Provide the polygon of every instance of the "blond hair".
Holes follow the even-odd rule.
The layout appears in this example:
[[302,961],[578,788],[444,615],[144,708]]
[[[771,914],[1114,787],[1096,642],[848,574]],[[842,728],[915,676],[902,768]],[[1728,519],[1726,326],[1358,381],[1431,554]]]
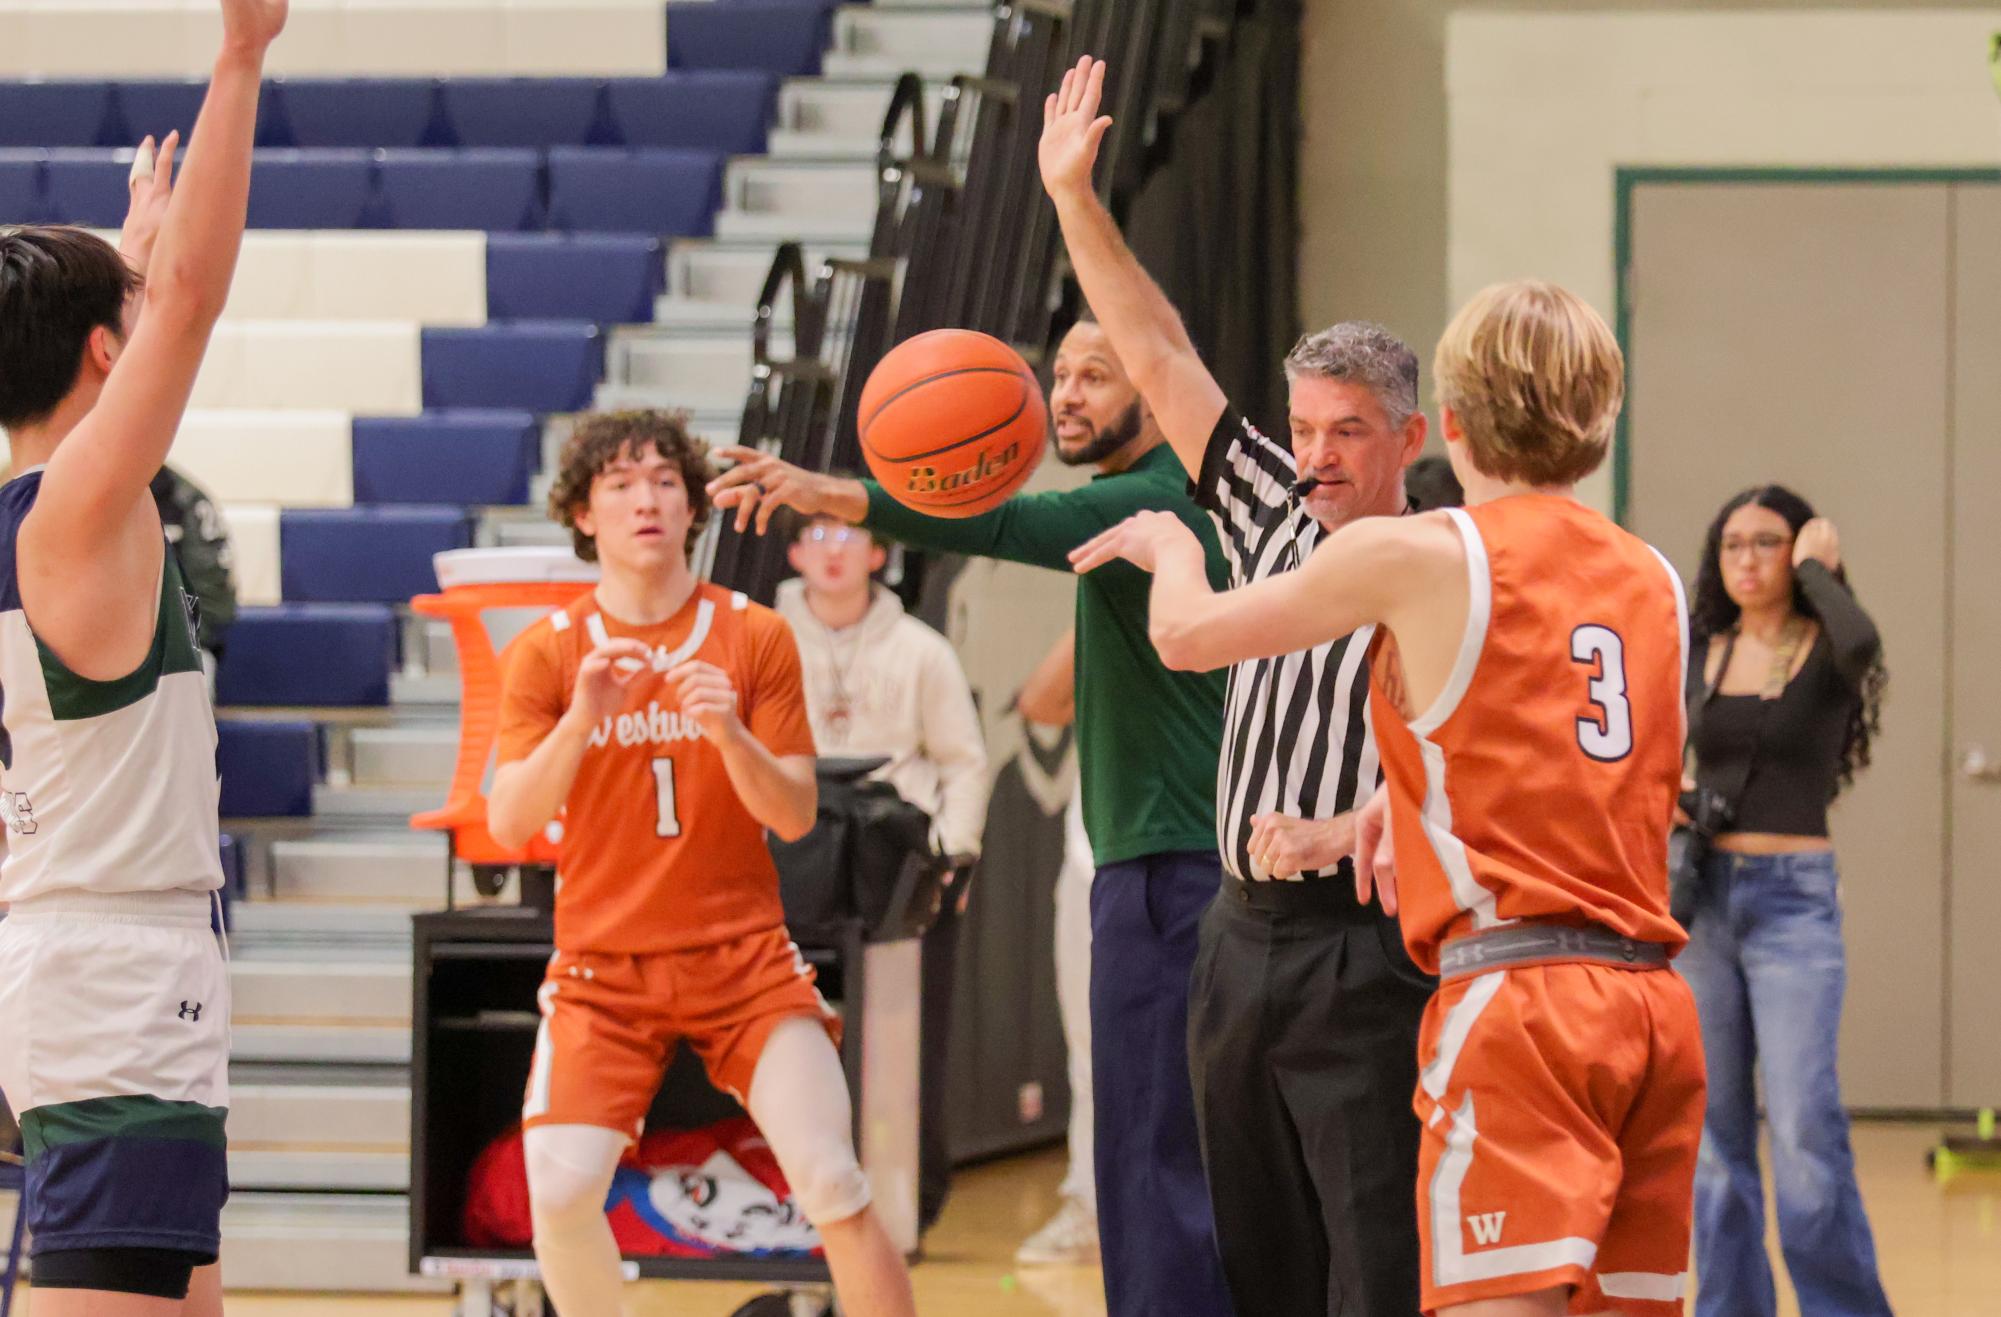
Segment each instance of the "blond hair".
[[1608,450],[1624,396],[1624,359],[1614,334],[1594,309],[1566,289],[1547,282],[1526,280],[1489,286],[1467,303],[1448,325],[1435,353],[1434,374],[1440,403],[1458,418],[1474,468],[1492,478],[1540,486],[1571,485],[1599,467]]

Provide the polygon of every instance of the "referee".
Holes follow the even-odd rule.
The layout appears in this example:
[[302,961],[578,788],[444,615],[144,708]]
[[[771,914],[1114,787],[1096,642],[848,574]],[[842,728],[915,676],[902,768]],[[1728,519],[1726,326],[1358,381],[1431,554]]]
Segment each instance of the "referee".
[[[1367,629],[1317,649],[1230,668],[1217,796],[1225,891],[1205,916],[1190,1012],[1189,1059],[1224,1272],[1239,1313],[1406,1317],[1418,1312],[1419,1250],[1414,1207],[1419,1128],[1413,1113],[1420,1017],[1435,985],[1406,958],[1396,921],[1356,902],[1348,861],[1355,811],[1375,789],[1379,764],[1365,714]],[[1427,426],[1417,404],[1417,360],[1404,344],[1376,325],[1345,323],[1303,339],[1284,363],[1291,386],[1291,446],[1267,438],[1236,413],[1198,356],[1176,312],[1127,247],[1090,184],[1098,144],[1109,122],[1096,116],[1104,64],[1090,60],[1071,72],[1048,107],[1040,162],[1082,290],[1217,524],[1234,587],[1297,567],[1324,537],[1356,518],[1404,512],[1403,468],[1421,452]],[[1177,667],[1200,656],[1165,655]]]

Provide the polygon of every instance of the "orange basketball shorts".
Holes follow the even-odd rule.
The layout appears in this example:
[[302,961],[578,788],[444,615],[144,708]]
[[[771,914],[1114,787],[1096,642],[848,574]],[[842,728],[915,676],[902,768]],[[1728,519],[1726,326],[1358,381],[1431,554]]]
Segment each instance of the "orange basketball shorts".
[[1428,1313],[1457,1304],[1569,1286],[1571,1313],[1595,1313],[1609,1308],[1650,1317],[1681,1313],[1690,1243],[1693,1179],[1704,1114],[1705,1071],[1693,994],[1679,975],[1668,969],[1637,971],[1596,964],[1561,963],[1507,969],[1448,981],[1432,999],[1422,1029],[1416,1112],[1423,1125],[1418,1184],[1423,1306]]
[[782,927],[695,948],[646,955],[556,952],[537,995],[542,1015],[523,1108],[524,1125],[579,1124],[639,1133],[677,1041],[689,1042],[717,1086],[744,1103],[766,1040],[779,1022],[797,1015],[820,1020],[838,1045],[839,1020],[814,986],[814,974]]

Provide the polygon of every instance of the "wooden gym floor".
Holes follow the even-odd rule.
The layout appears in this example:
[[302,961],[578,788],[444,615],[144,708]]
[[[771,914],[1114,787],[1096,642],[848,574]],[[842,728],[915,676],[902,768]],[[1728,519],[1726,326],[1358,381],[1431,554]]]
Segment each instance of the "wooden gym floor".
[[[1873,1225],[1886,1286],[1898,1317],[2001,1317],[2001,1171],[1967,1176],[1946,1190],[1937,1189],[1924,1166],[1924,1153],[1937,1136],[1929,1125],[1857,1124],[1854,1132],[1863,1191]],[[1012,1251],[1051,1212],[1064,1161],[1054,1150],[964,1171],[915,1277],[920,1310],[943,1317],[1099,1317],[1104,1311],[1095,1268],[1014,1269]],[[355,1312],[365,1317],[446,1317],[452,1306],[446,1299],[379,1298],[338,1295],[231,1294],[226,1305],[233,1317],[328,1317]],[[725,1317],[762,1287],[652,1283],[633,1289],[628,1310],[635,1317]],[[1780,1269],[1781,1313],[1799,1317]]]

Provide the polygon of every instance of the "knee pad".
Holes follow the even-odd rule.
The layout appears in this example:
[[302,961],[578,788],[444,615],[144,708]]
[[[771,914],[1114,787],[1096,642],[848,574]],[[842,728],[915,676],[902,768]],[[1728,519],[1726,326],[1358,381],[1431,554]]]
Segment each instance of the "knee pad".
[[71,1250],[53,1250],[35,1255],[32,1261],[32,1281],[35,1288],[91,1290],[176,1300],[187,1298],[193,1269],[216,1261],[214,1257],[189,1251],[140,1247],[107,1247]]
[[837,1223],[858,1214],[870,1204],[871,1188],[848,1140],[820,1140],[809,1147],[797,1150],[790,1160],[799,1164],[782,1166],[795,1202],[808,1221],[817,1226]]
[[610,1183],[626,1139],[614,1132],[585,1127],[557,1127],[530,1128],[523,1139],[532,1216],[539,1230],[546,1225],[589,1224],[602,1218]]

